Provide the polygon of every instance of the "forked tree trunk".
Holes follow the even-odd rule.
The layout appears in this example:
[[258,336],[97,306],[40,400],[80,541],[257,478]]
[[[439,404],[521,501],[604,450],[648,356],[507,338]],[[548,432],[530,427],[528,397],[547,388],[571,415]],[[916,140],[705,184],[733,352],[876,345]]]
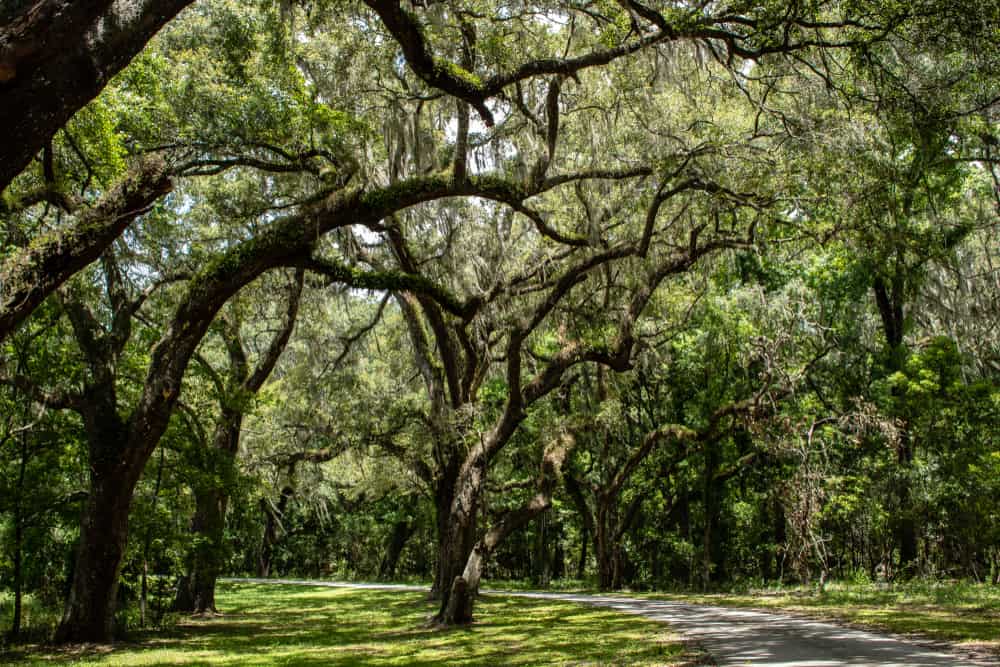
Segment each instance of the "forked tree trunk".
[[[439,576],[441,584],[440,607],[434,621],[446,625],[466,624],[462,611],[467,606],[466,597],[470,595],[467,580],[462,581],[475,546],[476,520],[485,478],[486,463],[483,458],[466,461],[458,472],[453,488],[453,498],[447,514],[448,518],[439,556]],[[452,603],[451,598],[457,593],[460,598]]]
[[[551,507],[551,496],[567,452],[573,445],[572,436],[564,435],[548,448],[543,456],[537,494],[524,506],[506,513],[475,545],[468,555],[465,566],[459,576],[454,577],[436,621],[447,626],[470,624],[473,618],[473,610],[485,563],[502,541],[514,531],[526,525]],[[474,474],[459,478],[479,482],[474,488],[478,493],[482,488],[482,477]],[[462,472],[470,472],[466,466]]]
[[462,495],[469,504],[465,509],[451,513],[449,525],[439,555],[438,575],[441,582],[450,582],[446,586],[442,585],[440,592],[440,606],[436,620],[445,624],[453,624],[448,621],[449,600],[455,589],[455,581],[462,578],[474,546],[476,526],[476,512],[479,500],[477,491],[466,490]]
[[443,613],[443,624],[448,625],[465,625],[471,623],[473,619],[473,609],[475,600],[478,595],[478,591],[487,554],[483,544],[478,544],[470,554],[462,574],[454,578],[447,603]]

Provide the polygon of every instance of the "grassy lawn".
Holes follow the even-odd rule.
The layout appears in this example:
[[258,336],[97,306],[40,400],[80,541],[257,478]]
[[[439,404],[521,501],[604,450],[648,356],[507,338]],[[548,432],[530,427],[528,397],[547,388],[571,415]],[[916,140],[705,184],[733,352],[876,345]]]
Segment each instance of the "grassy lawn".
[[477,621],[471,628],[443,631],[422,627],[434,610],[421,593],[242,584],[222,584],[217,602],[226,614],[210,619],[183,619],[170,631],[140,635],[111,647],[76,647],[61,650],[43,646],[23,647],[0,658],[0,662],[37,665],[67,664],[86,665],[474,665],[678,665],[695,659],[665,626],[627,615],[566,603],[485,596],[477,607]]

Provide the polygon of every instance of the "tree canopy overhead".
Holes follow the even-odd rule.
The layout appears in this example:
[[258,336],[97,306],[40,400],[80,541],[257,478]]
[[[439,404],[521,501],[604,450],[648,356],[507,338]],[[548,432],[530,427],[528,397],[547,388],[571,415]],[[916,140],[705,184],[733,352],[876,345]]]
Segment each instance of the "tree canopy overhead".
[[[468,622],[483,570],[528,526],[571,504],[582,573],[591,539],[601,587],[617,587],[668,533],[688,556],[687,577],[709,585],[728,576],[724,545],[775,570],[777,543],[801,577],[830,563],[817,508],[833,496],[862,505],[853,480],[832,491],[817,481],[832,469],[885,495],[893,517],[869,522],[900,571],[913,571],[937,535],[917,520],[933,496],[967,507],[923,466],[993,466],[989,432],[972,437],[963,452],[939,450],[947,436],[931,414],[943,409],[971,431],[992,413],[973,397],[996,394],[996,347],[981,319],[995,316],[995,302],[966,310],[941,295],[953,279],[966,287],[996,274],[998,54],[998,3],[798,2],[281,2],[22,2],[4,10],[0,40],[0,119],[16,130],[1,155],[0,378],[13,415],[1,437],[62,431],[86,465],[86,500],[79,509],[79,543],[59,639],[100,641],[111,636],[122,571],[135,557],[128,516],[146,492],[159,507],[166,453],[199,473],[172,510],[190,515],[194,546],[171,566],[184,570],[175,603],[211,609],[215,577],[224,570],[225,516],[245,512],[235,471],[242,461],[260,480],[260,570],[270,572],[285,519],[336,503],[341,512],[396,503],[384,569],[391,573],[422,512],[441,624]],[[342,458],[345,479],[370,459],[389,460],[406,483],[375,483],[351,496],[338,481],[303,489],[303,469]],[[25,440],[9,464],[23,487],[33,453]],[[271,442],[249,429],[245,460],[237,457],[245,423],[275,434]],[[19,555],[27,516],[18,504],[12,518]],[[144,523],[143,573],[150,557],[152,523]],[[977,541],[965,560],[996,557]],[[158,447],[162,457],[150,492],[150,462]],[[677,563],[650,566],[662,580]],[[280,399],[268,404],[271,372]]]

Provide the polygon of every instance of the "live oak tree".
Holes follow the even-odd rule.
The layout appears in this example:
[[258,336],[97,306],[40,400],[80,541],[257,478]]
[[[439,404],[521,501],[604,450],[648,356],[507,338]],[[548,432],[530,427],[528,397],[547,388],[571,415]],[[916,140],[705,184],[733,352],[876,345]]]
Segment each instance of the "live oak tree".
[[[174,187],[164,215],[181,222],[206,197],[218,233],[172,247],[187,269],[176,277],[155,267],[131,290],[121,271],[122,247],[106,250],[112,231],[77,255],[47,289],[51,291],[99,248],[102,261],[90,282],[78,278],[60,296],[87,370],[79,387],[56,388],[16,375],[11,380],[40,403],[79,411],[86,427],[91,474],[72,588],[59,640],[108,640],[133,490],[175,410],[189,364],[221,309],[239,291],[271,270],[297,268],[352,288],[391,292],[408,330],[415,365],[424,385],[430,436],[439,456],[439,567],[442,623],[466,623],[485,560],[510,531],[546,509],[570,440],[547,438],[534,499],[480,533],[476,521],[484,485],[493,464],[529,415],[576,368],[586,363],[627,371],[643,336],[647,307],[659,288],[706,256],[746,244],[799,213],[779,206],[766,157],[779,149],[783,114],[771,112],[768,101],[782,97],[782,76],[757,80],[755,67],[791,63],[836,83],[830,52],[885,40],[911,16],[893,3],[756,3],[654,7],[632,1],[589,7],[554,2],[514,8],[427,6],[374,1],[234,10],[234,2],[202,3],[163,37],[163,48],[124,72],[126,87],[166,86],[165,102],[119,111],[133,120],[126,152],[161,155],[168,165],[139,208]],[[142,305],[161,282],[178,281],[163,293],[154,339],[129,369],[134,384],[121,392],[120,364]],[[597,307],[584,283],[600,271],[612,275],[609,308]],[[481,410],[479,390],[487,376],[498,381],[503,394],[492,414]],[[132,205],[104,214],[118,223]],[[30,240],[10,257],[30,257]],[[216,44],[221,58],[205,57]],[[31,308],[11,316],[15,325]]]
[[[0,339],[6,337],[39,303],[66,279],[96,259],[148,205],[171,189],[171,182],[161,163],[149,162],[141,164],[92,208],[84,210],[81,202],[58,185],[53,168],[53,138],[81,108],[93,100],[119,71],[144,48],[149,39],[192,0],[142,0],[135,2],[112,0],[84,3],[61,0],[17,1],[6,5],[0,19],[0,118],[11,139],[0,146],[0,193],[4,192],[40,152],[44,183],[31,192],[17,196],[19,208],[43,200],[77,215],[69,221],[33,239],[29,248],[15,236],[7,241],[23,248],[4,259],[0,269]],[[0,209],[4,219],[13,214],[6,202]]]
[[224,484],[218,482],[233,465],[240,445],[243,418],[249,403],[261,388],[272,372],[289,340],[296,321],[303,283],[303,270],[298,270],[291,285],[283,318],[269,343],[262,350],[256,363],[251,367],[238,316],[220,317],[220,335],[224,340],[228,361],[227,369],[221,374],[201,357],[197,358],[215,385],[219,406],[219,413],[208,445],[206,479],[202,478],[194,486],[196,510],[191,522],[191,531],[194,543],[190,559],[190,568],[178,584],[174,608],[179,611],[215,612],[215,581],[223,565],[223,536],[229,496]]

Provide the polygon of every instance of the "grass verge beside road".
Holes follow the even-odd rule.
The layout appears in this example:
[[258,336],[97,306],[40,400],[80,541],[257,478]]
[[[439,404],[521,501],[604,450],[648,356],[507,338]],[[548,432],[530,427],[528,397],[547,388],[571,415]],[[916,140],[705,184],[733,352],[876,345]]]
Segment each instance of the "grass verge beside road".
[[174,629],[142,635],[110,647],[19,647],[0,661],[34,665],[68,664],[85,665],[411,665],[417,666],[460,665],[682,665],[697,660],[665,626],[629,615],[561,602],[485,596],[477,606],[477,622],[467,629],[435,630],[423,626],[434,610],[422,593],[229,583],[220,585],[218,603],[225,615],[209,618],[181,619]]

